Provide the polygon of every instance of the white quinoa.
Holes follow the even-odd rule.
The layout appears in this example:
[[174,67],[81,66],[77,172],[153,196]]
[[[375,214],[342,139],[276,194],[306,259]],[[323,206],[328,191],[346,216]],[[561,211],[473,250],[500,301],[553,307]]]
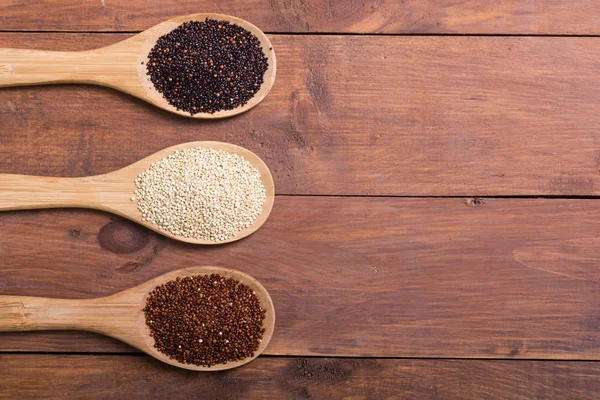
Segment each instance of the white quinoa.
[[218,242],[230,239],[240,231],[250,226],[262,211],[262,207],[266,199],[266,192],[259,173],[243,156],[220,150],[198,147],[177,151],[153,164],[144,172],[139,175],[135,182],[137,187],[134,195],[143,219],[175,235]]

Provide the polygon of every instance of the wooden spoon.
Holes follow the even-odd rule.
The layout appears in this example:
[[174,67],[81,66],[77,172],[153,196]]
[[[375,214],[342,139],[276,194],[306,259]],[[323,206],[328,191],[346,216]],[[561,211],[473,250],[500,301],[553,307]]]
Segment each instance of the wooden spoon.
[[[167,273],[128,290],[107,297],[82,300],[18,296],[0,296],[0,332],[46,330],[81,330],[99,333],[116,338],[142,351],[163,362],[182,368],[199,371],[216,371],[234,368],[250,362],[265,350],[273,334],[275,321],[274,307],[268,291],[256,280],[243,272],[225,268],[210,266],[188,268]],[[150,335],[150,331],[145,321],[144,308],[148,294],[156,287],[179,277],[211,274],[216,273],[224,277],[235,279],[251,288],[256,294],[266,312],[263,324],[265,331],[259,347],[254,356],[243,360],[209,367],[181,363],[158,351],[154,346],[154,340]]]
[[217,112],[213,114],[203,113],[194,114],[193,118],[207,119],[228,117],[245,112],[262,101],[272,88],[276,73],[276,58],[270,41],[260,29],[247,21],[228,15],[208,13],[204,14],[193,14],[168,20],[123,41],[106,47],[86,51],[66,52],[0,48],[0,87],[64,83],[81,83],[107,86],[130,94],[166,110],[181,115],[190,117],[189,112],[179,111],[168,103],[162,95],[156,90],[146,74],[146,65],[149,53],[159,38],[187,21],[202,21],[208,18],[228,21],[236,24],[251,32],[259,39],[264,53],[268,59],[269,66],[264,76],[264,82],[260,89],[248,103],[235,109]]
[[[273,179],[267,166],[257,155],[244,148],[228,143],[208,141],[200,141],[181,144],[164,149],[122,169],[107,174],[77,178],[45,177],[5,174],[0,174],[0,211],[51,208],[89,208],[107,211],[129,219],[173,239],[196,244],[219,244],[239,240],[255,232],[266,220],[271,212],[274,200],[274,188]],[[176,151],[195,147],[202,147],[222,150],[242,156],[259,170],[266,193],[266,199],[261,213],[251,226],[238,232],[236,236],[228,240],[217,242],[174,235],[167,231],[159,229],[158,226],[142,220],[142,215],[137,206],[137,201],[131,200],[136,188],[135,181],[139,174],[145,171],[152,163],[160,160]]]

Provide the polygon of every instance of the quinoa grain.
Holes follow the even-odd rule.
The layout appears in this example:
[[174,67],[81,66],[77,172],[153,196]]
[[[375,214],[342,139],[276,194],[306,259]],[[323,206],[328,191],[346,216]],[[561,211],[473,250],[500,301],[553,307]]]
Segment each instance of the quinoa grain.
[[154,163],[144,172],[139,175],[135,182],[137,187],[135,194],[142,217],[152,224],[175,235],[218,242],[230,239],[240,231],[251,226],[262,211],[262,207],[266,199],[266,191],[261,179],[260,172],[241,156],[226,151],[197,147],[178,151],[159,161]]
[[159,38],[156,44],[150,52],[147,67],[147,74],[155,87],[171,105],[192,115],[202,112],[211,114],[223,110],[230,110],[245,104],[258,92],[264,80],[264,75],[268,68],[268,60],[257,37],[239,25],[207,18],[205,21],[192,21],[186,22],[167,34]]
[[[207,366],[243,360],[249,357],[253,357],[259,346],[265,330],[262,325],[267,311],[261,307],[259,300],[249,287],[231,278],[226,278],[216,274],[179,278],[157,287],[149,294],[144,310],[146,322],[155,341],[155,349],[182,363]],[[227,303],[233,306],[226,307]]]

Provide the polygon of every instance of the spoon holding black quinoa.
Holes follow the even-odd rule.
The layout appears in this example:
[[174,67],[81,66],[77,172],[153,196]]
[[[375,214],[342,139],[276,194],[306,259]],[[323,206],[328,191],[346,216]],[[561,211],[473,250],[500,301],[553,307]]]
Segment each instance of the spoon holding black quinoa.
[[248,22],[235,17],[218,14],[193,14],[168,20],[121,42],[103,48],[84,51],[66,52],[0,48],[0,87],[65,83],[95,84],[110,87],[130,94],[176,114],[197,118],[224,118],[242,113],[257,105],[266,97],[274,83],[276,72],[276,58],[270,41],[260,29]]
[[207,266],[188,268],[167,273],[128,290],[107,297],[82,300],[16,296],[0,296],[0,332],[44,330],[81,330],[99,333],[121,340],[163,362],[182,368],[199,371],[215,371],[235,368],[251,361],[265,350],[273,334],[275,319],[274,307],[268,291],[256,280],[243,272],[220,267]]

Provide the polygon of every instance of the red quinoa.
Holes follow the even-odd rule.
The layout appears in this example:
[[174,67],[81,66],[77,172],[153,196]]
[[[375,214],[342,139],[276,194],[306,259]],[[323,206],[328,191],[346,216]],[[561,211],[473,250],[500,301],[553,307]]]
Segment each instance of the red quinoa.
[[146,322],[155,341],[155,347],[161,352],[182,363],[207,366],[242,360],[253,356],[259,346],[265,330],[262,326],[266,311],[261,306],[258,298],[251,288],[231,278],[225,278],[217,274],[178,278],[157,287],[149,294],[144,310]]

